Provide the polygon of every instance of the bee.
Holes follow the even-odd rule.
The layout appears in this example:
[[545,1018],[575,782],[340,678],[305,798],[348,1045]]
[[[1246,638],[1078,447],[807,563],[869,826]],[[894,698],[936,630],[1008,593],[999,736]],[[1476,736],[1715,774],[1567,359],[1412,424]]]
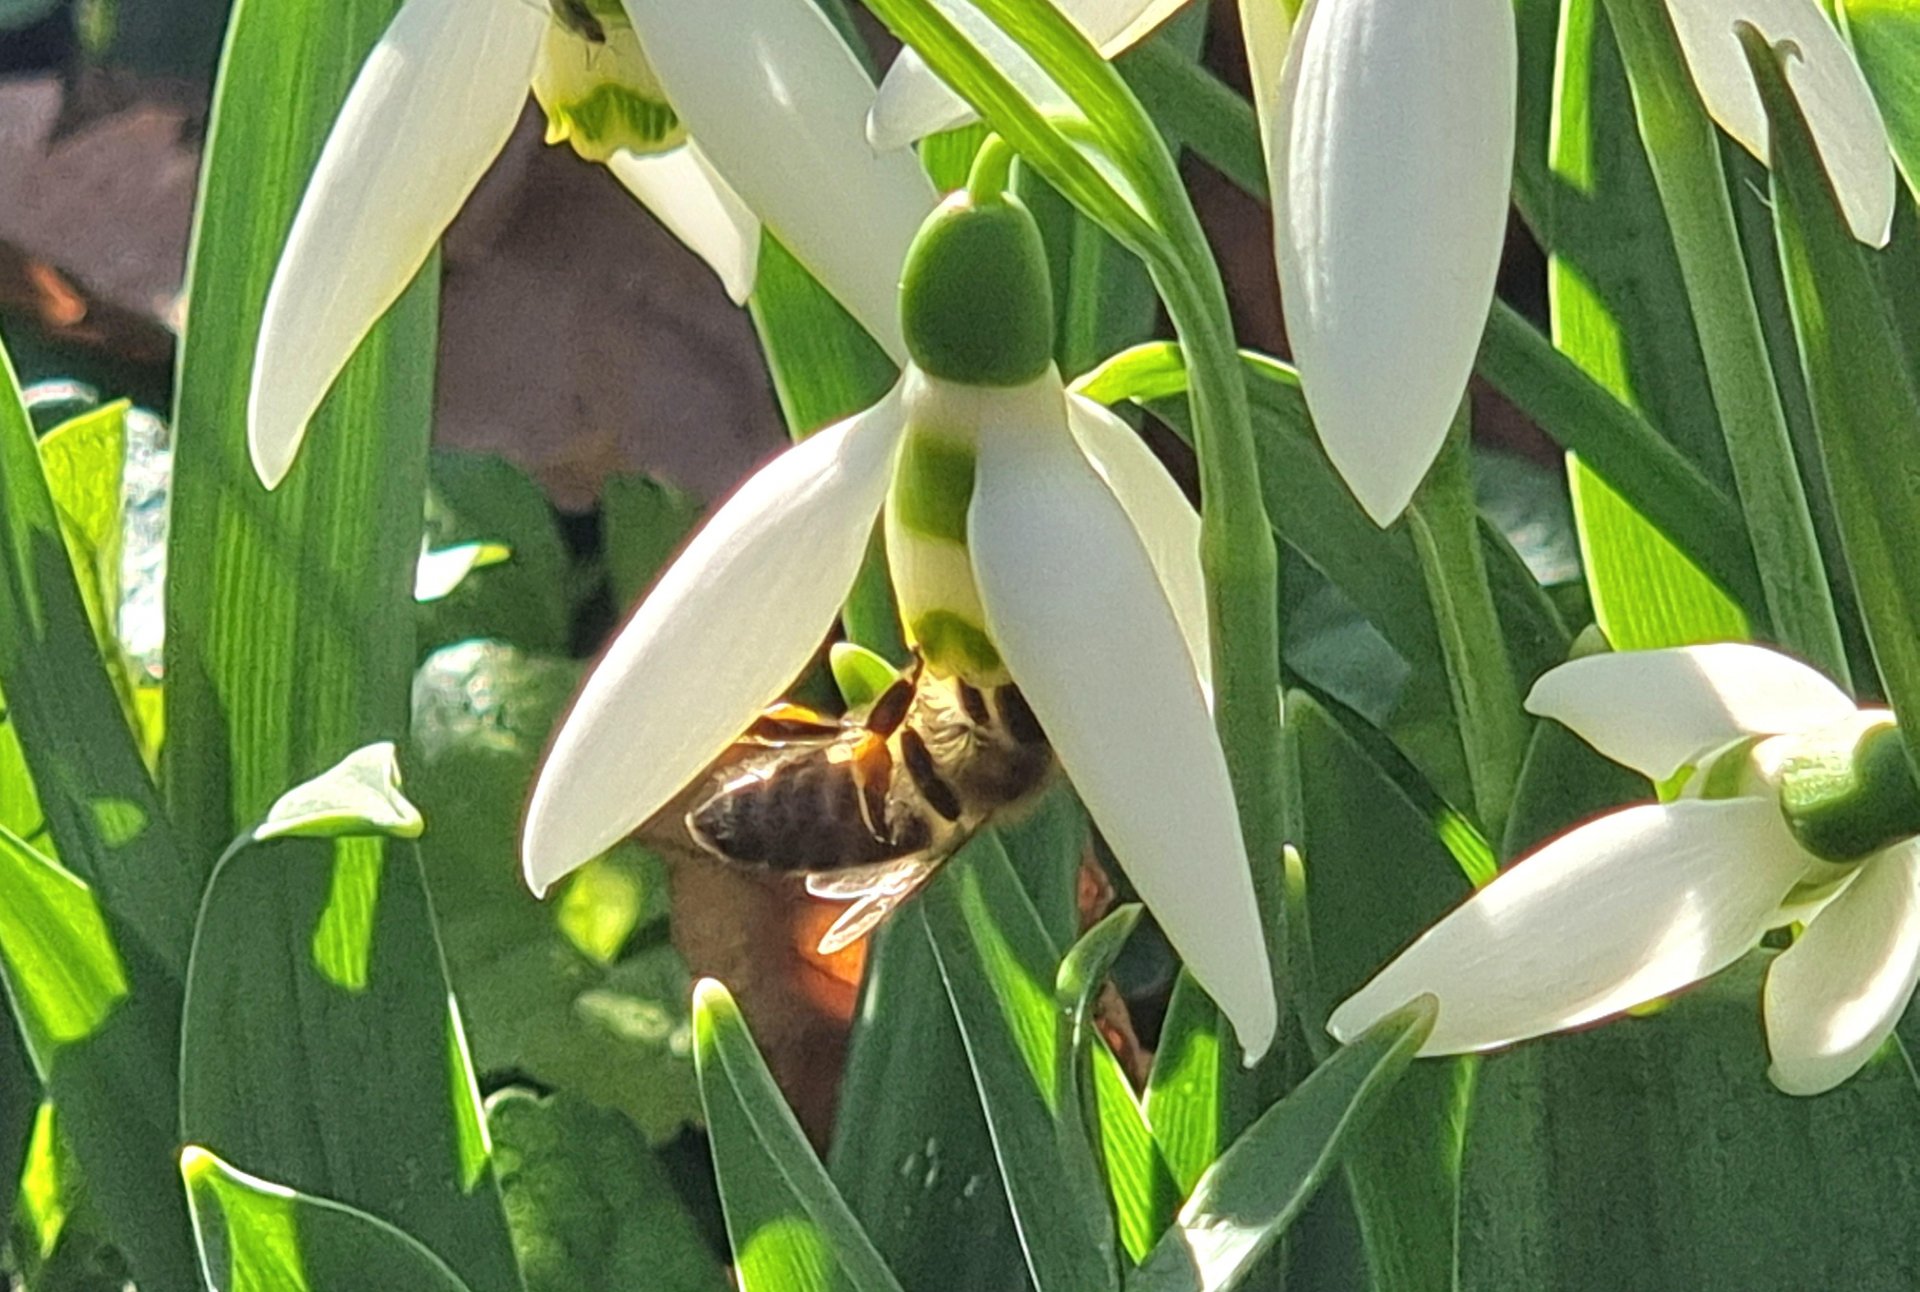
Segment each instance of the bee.
[[1036,796],[1049,780],[1055,760],[1038,721],[1015,685],[981,689],[956,676],[936,673],[917,662],[870,705],[837,720],[789,703],[769,708],[705,778],[683,820],[697,848],[731,865],[802,876],[809,895],[849,905],[818,944],[828,956],[862,937],[927,882],[984,824]]
[[604,24],[590,8],[587,0],[550,0],[553,13],[562,26],[593,45],[605,45],[608,37]]

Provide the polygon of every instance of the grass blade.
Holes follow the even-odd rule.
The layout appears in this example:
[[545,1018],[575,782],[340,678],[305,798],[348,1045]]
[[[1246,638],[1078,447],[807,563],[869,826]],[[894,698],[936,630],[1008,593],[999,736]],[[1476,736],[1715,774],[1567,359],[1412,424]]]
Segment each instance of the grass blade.
[[694,1008],[696,1060],[719,1186],[742,1292],[899,1292],[899,1285],[831,1182],[774,1083],[731,996],[717,981],[705,980],[696,987]]

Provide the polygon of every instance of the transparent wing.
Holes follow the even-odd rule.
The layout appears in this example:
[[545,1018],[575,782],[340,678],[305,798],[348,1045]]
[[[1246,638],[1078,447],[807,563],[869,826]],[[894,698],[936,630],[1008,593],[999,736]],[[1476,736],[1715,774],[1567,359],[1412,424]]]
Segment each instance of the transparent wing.
[[942,860],[922,855],[827,873],[808,875],[805,886],[810,895],[826,900],[852,902],[820,940],[818,952],[830,956],[861,939],[938,873]]

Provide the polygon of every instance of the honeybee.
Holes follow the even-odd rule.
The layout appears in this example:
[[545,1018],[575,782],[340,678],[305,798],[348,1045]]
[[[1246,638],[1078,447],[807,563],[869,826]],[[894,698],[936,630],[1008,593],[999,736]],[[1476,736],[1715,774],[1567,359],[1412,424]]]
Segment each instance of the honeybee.
[[767,709],[703,781],[683,818],[688,835],[700,850],[729,864],[802,877],[809,895],[849,905],[818,944],[826,956],[858,940],[929,881],[942,865],[988,821],[1037,795],[1049,779],[1055,761],[1039,723],[1016,687],[1008,684],[985,690],[918,662],[867,707],[835,720],[798,705],[784,704]]
[[604,24],[588,5],[587,0],[550,0],[553,13],[562,26],[592,44],[603,45],[607,42],[607,34]]

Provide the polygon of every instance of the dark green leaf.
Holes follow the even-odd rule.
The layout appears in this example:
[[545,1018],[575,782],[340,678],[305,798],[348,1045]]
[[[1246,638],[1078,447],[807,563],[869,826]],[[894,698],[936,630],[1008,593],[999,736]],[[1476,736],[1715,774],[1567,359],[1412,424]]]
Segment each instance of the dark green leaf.
[[919,906],[963,1035],[1033,1282],[1041,1292],[1117,1286],[1117,1259],[1112,1217],[1102,1202],[1099,1176],[1078,1093],[1069,1079],[1053,988],[1060,964],[1037,920],[1021,920],[1019,890],[996,836],[979,839],[922,898]]
[[1460,1286],[1470,1292],[1547,1288],[1560,1292],[1616,1292],[1623,1288],[1727,1292],[1825,1288],[1888,1292],[1916,1285],[1920,1262],[1904,1219],[1914,1211],[1913,1161],[1920,1160],[1920,1097],[1902,1058],[1889,1052],[1838,1090],[1813,1099],[1785,1096],[1769,1084],[1759,1005],[1761,978],[1773,953],[1759,952],[1647,1018],[1629,1018],[1520,1047],[1482,1061],[1465,1153]]
[[1772,191],[1779,248],[1801,356],[1848,562],[1885,695],[1909,732],[1920,728],[1920,565],[1912,558],[1920,543],[1920,484],[1905,466],[1912,460],[1914,427],[1920,426],[1920,400],[1872,261],[1847,228],[1777,54],[1753,28],[1743,26],[1741,35],[1770,121]]
[[1373,1115],[1382,1097],[1392,1089],[1430,1028],[1435,1009],[1429,998],[1385,1018],[1322,1065],[1283,1100],[1266,1111],[1201,1178],[1172,1229],[1127,1281],[1128,1292],[1225,1292],[1254,1267],[1260,1255],[1287,1229],[1332,1169],[1351,1134]]
[[834,1187],[772,1079],[733,1000],[719,983],[706,979],[696,989],[694,1007],[696,1058],[717,1174],[742,1292],[899,1292],[899,1285]]
[[520,1285],[496,1188],[488,1170],[476,1095],[414,843],[360,835],[242,843],[221,863],[209,885],[189,973],[181,1064],[181,1126],[184,1137],[226,1160],[245,1163],[300,1192],[347,1202],[406,1230],[446,1258],[476,1292],[514,1292]]
[[415,648],[414,575],[421,539],[437,309],[435,261],[362,345],[314,421],[299,460],[284,485],[268,495],[254,475],[245,441],[246,404],[262,303],[301,192],[349,84],[397,6],[393,0],[239,0],[234,9],[209,131],[188,289],[194,305],[183,339],[167,600],[167,732],[161,775],[169,810],[202,881],[229,840],[256,822],[279,794],[362,746],[402,734]]
[[[1436,836],[1432,820],[1400,792],[1324,709],[1298,693],[1289,696],[1290,724],[1298,749],[1304,814],[1308,920],[1314,947],[1314,980],[1306,1011],[1309,1042],[1324,1053],[1326,1015],[1419,933],[1472,891],[1456,862]],[[1347,1177],[1375,1289],[1449,1288],[1459,1205],[1458,1162],[1473,1059],[1420,1064],[1383,1101],[1375,1120],[1355,1134],[1346,1156]]]
[[11,1221],[40,1096],[40,1085],[33,1071],[23,1042],[11,1018],[0,1018],[0,1232],[5,1232]]
[[643,1138],[625,1118],[567,1096],[539,1099],[518,1090],[492,1097],[487,1108],[499,1176],[527,1292],[630,1292],[641,1287],[666,1292],[725,1292],[728,1277],[687,1212],[671,1180]]
[[357,1289],[391,1288],[419,1292],[467,1292],[467,1287],[441,1259],[404,1232],[372,1216],[337,1203],[296,1193],[239,1171],[199,1147],[187,1147],[180,1159],[200,1248],[202,1273],[211,1292],[353,1292]]

